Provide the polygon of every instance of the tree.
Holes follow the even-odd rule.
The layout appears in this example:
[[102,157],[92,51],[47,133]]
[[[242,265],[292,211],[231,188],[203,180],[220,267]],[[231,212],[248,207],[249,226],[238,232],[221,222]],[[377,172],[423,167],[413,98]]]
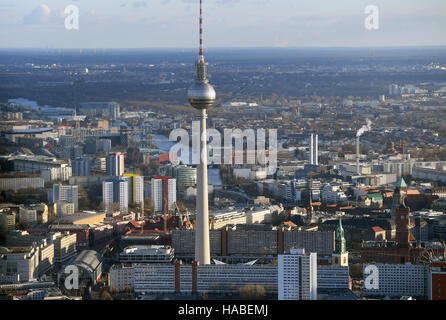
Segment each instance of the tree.
[[154,213],[154,211],[153,202],[151,198],[144,198],[144,213],[149,215]]
[[104,288],[101,291],[100,296],[100,300],[113,300],[112,296],[109,291]]
[[176,204],[180,212],[182,213],[186,212],[187,209],[185,203],[181,201],[177,201]]
[[266,296],[266,291],[264,287],[264,286],[257,284],[248,284],[238,289],[239,293],[242,299],[247,300],[260,300],[265,298]]

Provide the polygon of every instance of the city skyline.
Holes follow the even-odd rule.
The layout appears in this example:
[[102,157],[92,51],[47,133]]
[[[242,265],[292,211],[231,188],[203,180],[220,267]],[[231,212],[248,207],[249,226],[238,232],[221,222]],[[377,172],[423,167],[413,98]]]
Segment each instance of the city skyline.
[[[440,0],[412,1],[413,7],[401,0],[371,4],[361,0],[341,0],[324,5],[322,1],[260,0],[209,0],[203,10],[203,0],[99,0],[94,3],[78,0],[63,4],[56,0],[0,5],[0,17],[10,43],[47,45],[39,50],[0,49],[0,300],[148,300],[195,301],[166,310],[177,315],[271,315],[272,300],[446,300],[446,111],[446,48],[421,44],[441,44],[446,21],[438,20],[446,7]],[[307,43],[342,46],[348,44],[388,45],[411,44],[417,49],[289,49],[297,43],[303,47]],[[133,49],[95,49],[114,44],[192,46],[194,59],[189,51]],[[51,49],[52,45],[68,46],[72,44],[95,46],[89,50]],[[202,307],[208,300],[232,300],[218,307]],[[224,50],[205,51],[208,41],[211,48],[216,44]],[[252,44],[261,44],[274,49],[252,48]],[[257,300],[248,305],[236,300]],[[232,44],[250,48],[234,50]]]

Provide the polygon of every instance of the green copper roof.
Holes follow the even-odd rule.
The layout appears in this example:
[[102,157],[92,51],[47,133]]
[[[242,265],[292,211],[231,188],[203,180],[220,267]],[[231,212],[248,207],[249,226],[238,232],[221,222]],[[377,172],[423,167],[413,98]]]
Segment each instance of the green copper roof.
[[401,177],[396,184],[396,187],[400,187],[399,188],[403,187],[407,187],[407,185],[404,179]]
[[338,230],[341,230],[339,231],[343,230],[342,224],[342,220],[340,216],[339,219]]
[[339,217],[339,224],[336,230],[335,235],[335,253],[341,254],[346,252],[346,242],[344,236],[344,229],[343,229],[341,217]]
[[368,197],[372,199],[376,199],[374,200],[379,201],[383,200],[383,197],[381,193],[370,193],[372,194],[368,194]]

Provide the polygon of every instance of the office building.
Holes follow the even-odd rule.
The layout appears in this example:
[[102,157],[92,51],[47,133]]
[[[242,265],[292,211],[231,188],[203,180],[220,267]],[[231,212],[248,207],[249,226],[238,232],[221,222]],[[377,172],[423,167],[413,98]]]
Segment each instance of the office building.
[[189,166],[182,165],[180,166],[175,167],[174,172],[175,170],[174,177],[176,178],[177,182],[178,190],[183,192],[189,187],[191,187],[196,186],[197,182],[197,169]]
[[174,250],[170,246],[156,245],[139,245],[135,246],[130,246],[123,249],[119,256],[120,262],[133,263],[169,263],[173,261],[174,255]]

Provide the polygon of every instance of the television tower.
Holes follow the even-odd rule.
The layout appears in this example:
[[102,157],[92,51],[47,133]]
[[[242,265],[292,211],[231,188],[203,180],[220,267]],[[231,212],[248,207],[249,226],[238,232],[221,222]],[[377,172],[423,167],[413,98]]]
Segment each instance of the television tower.
[[191,106],[200,111],[200,159],[197,172],[197,196],[196,209],[197,207],[196,220],[195,251],[195,261],[202,265],[210,264],[210,250],[209,227],[208,198],[208,185],[207,162],[207,139],[206,130],[207,108],[211,107],[214,103],[216,98],[216,93],[213,87],[209,83],[207,76],[207,65],[204,60],[203,43],[203,29],[202,25],[203,19],[202,0],[200,0],[199,35],[199,57],[196,63],[196,74],[195,83],[188,89],[188,98]]

